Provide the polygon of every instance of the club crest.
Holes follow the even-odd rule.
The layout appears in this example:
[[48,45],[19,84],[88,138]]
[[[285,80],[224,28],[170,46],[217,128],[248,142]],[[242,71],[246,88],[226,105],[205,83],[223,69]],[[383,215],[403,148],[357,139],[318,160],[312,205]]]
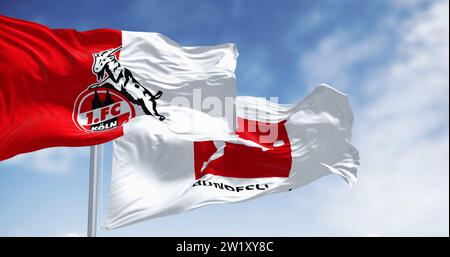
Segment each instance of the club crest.
[[162,95],[162,91],[152,92],[135,78],[130,70],[122,66],[118,60],[116,54],[122,47],[118,47],[93,54],[92,72],[96,76],[97,82],[91,85],[76,98],[73,114],[73,119],[78,128],[82,130],[93,131],[101,131],[115,128],[120,126],[132,118],[135,117],[136,113],[134,105],[138,105],[146,115],[156,116],[161,122],[166,118],[157,111],[157,101]]

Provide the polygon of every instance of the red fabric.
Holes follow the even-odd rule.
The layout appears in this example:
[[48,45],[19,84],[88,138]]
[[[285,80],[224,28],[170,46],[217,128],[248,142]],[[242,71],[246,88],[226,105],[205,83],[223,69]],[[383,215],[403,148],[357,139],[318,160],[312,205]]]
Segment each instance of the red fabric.
[[[205,170],[201,171],[203,164],[216,152],[217,148],[212,141],[198,142],[194,142],[194,154],[195,176],[197,180],[206,174],[212,174],[226,177],[245,178],[284,177],[288,177],[290,172],[292,161],[291,150],[291,146],[285,125],[285,121],[277,123],[267,123],[240,118],[238,118],[238,128],[236,132],[240,138],[255,141],[269,150],[264,151],[260,148],[252,147],[231,143],[226,143],[223,156],[210,162]],[[277,131],[277,137],[265,143],[262,139],[270,133]]]
[[121,45],[121,32],[116,30],[103,29],[81,32],[69,29],[51,29],[43,25],[11,18],[0,15],[0,161],[9,158],[18,154],[55,146],[85,146],[103,143],[123,135],[122,127],[102,132],[81,131],[74,123],[72,119],[72,114],[76,97],[91,84],[96,82],[96,78],[91,69],[93,61],[93,53],[116,47]]

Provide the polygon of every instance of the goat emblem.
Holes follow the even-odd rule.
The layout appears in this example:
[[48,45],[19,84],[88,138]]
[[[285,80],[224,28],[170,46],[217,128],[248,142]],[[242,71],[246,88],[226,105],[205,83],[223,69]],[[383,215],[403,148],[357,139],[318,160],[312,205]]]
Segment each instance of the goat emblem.
[[156,108],[157,104],[156,100],[162,96],[162,92],[160,91],[153,93],[148,89],[140,84],[133,76],[130,70],[122,66],[116,58],[115,53],[121,49],[121,47],[110,49],[93,54],[94,60],[92,67],[92,71],[97,77],[98,82],[89,86],[89,89],[108,88],[114,89],[122,94],[131,102],[141,107],[145,114],[155,116],[161,121],[165,119],[164,115],[159,114]]

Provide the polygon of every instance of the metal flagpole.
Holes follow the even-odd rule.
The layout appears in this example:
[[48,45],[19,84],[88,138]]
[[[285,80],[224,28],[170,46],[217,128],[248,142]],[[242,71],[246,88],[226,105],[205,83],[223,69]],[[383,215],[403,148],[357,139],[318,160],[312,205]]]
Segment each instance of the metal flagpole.
[[89,186],[89,190],[88,213],[88,218],[87,237],[96,237],[97,229],[97,221],[98,193],[99,173],[101,166],[101,158],[102,145],[98,145],[94,146],[91,146],[90,151],[90,163]]

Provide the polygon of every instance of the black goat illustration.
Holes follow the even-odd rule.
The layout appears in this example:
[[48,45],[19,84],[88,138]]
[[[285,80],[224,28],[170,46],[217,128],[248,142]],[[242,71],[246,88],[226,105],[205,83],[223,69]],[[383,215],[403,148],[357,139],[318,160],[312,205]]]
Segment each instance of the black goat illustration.
[[133,103],[139,105],[147,115],[157,116],[161,121],[165,119],[165,116],[159,114],[156,108],[157,104],[156,100],[162,96],[162,92],[159,91],[153,94],[146,88],[139,83],[133,76],[130,70],[120,65],[114,54],[122,47],[118,47],[93,54],[94,60],[92,67],[93,74],[96,74],[98,83],[93,84],[88,87],[91,89],[102,87],[112,88],[120,92]]

